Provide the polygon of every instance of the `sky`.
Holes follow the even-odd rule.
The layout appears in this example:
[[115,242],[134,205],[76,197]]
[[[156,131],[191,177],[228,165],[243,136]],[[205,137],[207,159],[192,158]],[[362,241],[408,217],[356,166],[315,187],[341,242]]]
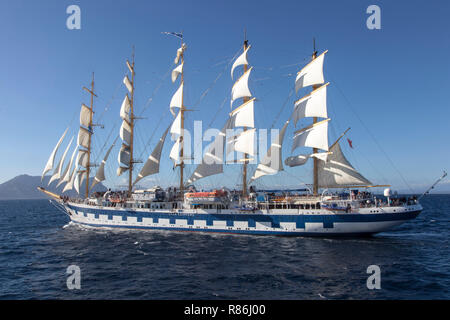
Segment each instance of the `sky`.
[[[169,112],[169,102],[178,85],[171,82],[168,73],[175,67],[173,61],[180,43],[177,38],[161,34],[166,31],[183,32],[187,47],[185,65],[185,105],[194,111],[187,113],[186,128],[192,128],[194,119],[203,121],[203,127],[222,128],[230,108],[230,94],[233,83],[230,76],[231,59],[243,50],[244,29],[252,47],[248,55],[250,65],[254,67],[249,84],[256,99],[255,120],[257,128],[280,128],[292,110],[294,101],[308,91],[290,96],[296,74],[311,58],[314,37],[319,53],[328,50],[324,66],[325,79],[330,82],[328,89],[328,106],[330,121],[330,145],[346,128],[351,127],[346,137],[352,141],[353,149],[342,139],[343,151],[354,166],[374,184],[390,184],[395,190],[422,192],[439,177],[444,169],[450,170],[449,94],[450,90],[450,38],[448,21],[449,1],[324,1],[233,1],[143,1],[133,0],[47,1],[1,0],[0,5],[0,38],[3,44],[0,54],[3,75],[0,79],[2,156],[0,160],[0,184],[20,174],[40,175],[54,146],[66,128],[71,127],[58,155],[57,162],[72,135],[78,132],[80,103],[89,103],[89,95],[81,89],[89,85],[94,71],[96,92],[94,121],[104,125],[104,129],[96,128],[92,154],[98,164],[117,134],[120,125],[119,110],[126,90],[121,81],[128,70],[125,63],[135,47],[136,74],[135,109],[144,118],[136,124],[136,146],[138,158],[145,161],[172,118]],[[310,163],[304,167],[288,168],[278,176],[261,178],[260,186],[300,186],[311,181]],[[172,143],[169,138],[163,152],[161,173],[143,180],[143,186],[177,184],[178,174],[168,157]],[[235,167],[221,175],[204,179],[205,187],[226,185],[233,188],[239,184],[239,169]],[[121,188],[126,182],[124,176],[116,177],[117,147],[109,159],[106,172],[108,186]],[[69,16],[65,11],[72,4],[81,8],[81,30],[69,30],[65,24]],[[369,30],[366,24],[368,6],[374,4],[381,8],[381,29]],[[285,157],[298,154],[301,150],[291,153],[292,134],[297,128],[290,126],[283,151]],[[435,191],[450,191],[448,177]],[[186,176],[193,172],[194,166],[188,166]]]

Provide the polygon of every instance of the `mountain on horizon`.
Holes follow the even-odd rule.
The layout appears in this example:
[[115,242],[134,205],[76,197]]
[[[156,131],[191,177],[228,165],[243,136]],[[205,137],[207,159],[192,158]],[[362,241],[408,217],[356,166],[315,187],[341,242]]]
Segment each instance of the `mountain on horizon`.
[[[40,176],[32,176],[25,174],[23,174],[1,184],[0,185],[0,200],[29,199],[44,199],[49,198],[45,194],[36,189],[41,186],[47,190],[59,194],[61,194],[65,184],[62,184],[56,189],[57,182],[55,181],[48,187],[48,182],[51,176],[45,176],[42,182]],[[106,187],[100,183],[93,187],[93,192],[100,191],[107,191]],[[63,194],[72,197],[78,196],[75,190],[69,190]],[[80,190],[84,190],[85,186],[85,182],[83,182],[81,186]],[[92,183],[92,177],[89,182]]]

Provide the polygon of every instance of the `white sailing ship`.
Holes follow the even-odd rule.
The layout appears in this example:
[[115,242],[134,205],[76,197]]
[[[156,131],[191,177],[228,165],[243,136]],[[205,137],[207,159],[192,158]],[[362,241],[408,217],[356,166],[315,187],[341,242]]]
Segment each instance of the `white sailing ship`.
[[[328,138],[327,84],[324,79],[323,68],[327,50],[319,55],[314,51],[311,61],[298,72],[295,81],[295,91],[305,91],[311,86],[313,90],[295,102],[293,111],[280,130],[278,137],[257,166],[252,176],[248,175],[247,167],[255,155],[255,140],[256,130],[254,116],[256,100],[252,95],[248,84],[252,69],[249,65],[247,56],[251,46],[244,40],[243,52],[234,62],[231,69],[231,77],[235,78],[235,71],[242,68],[244,73],[235,81],[231,91],[231,105],[240,104],[231,111],[220,132],[206,149],[202,161],[187,180],[184,176],[185,159],[191,155],[185,155],[184,127],[186,108],[184,104],[184,60],[186,45],[182,42],[178,50],[171,82],[179,81],[179,86],[169,103],[169,110],[174,119],[162,133],[161,138],[137,175],[133,176],[137,162],[134,155],[134,130],[136,117],[134,110],[134,91],[135,63],[127,61],[131,79],[127,74],[123,82],[128,91],[120,108],[119,114],[122,121],[120,132],[121,143],[118,159],[117,175],[128,174],[128,189],[124,192],[92,193],[92,187],[105,180],[105,165],[115,144],[108,149],[90,185],[90,174],[95,165],[91,162],[94,105],[94,78],[90,89],[84,88],[91,96],[90,106],[82,105],[80,115],[80,125],[76,147],[67,166],[63,169],[64,162],[73,140],[67,146],[58,164],[54,167],[56,154],[67,134],[66,130],[53,150],[41,177],[54,169],[49,182],[58,181],[58,185],[65,183],[62,196],[40,188],[39,189],[52,197],[74,223],[96,227],[166,230],[268,235],[307,236],[345,236],[367,235],[381,232],[415,218],[423,210],[416,197],[405,198],[392,196],[389,186],[374,185],[354,168],[344,155],[339,142],[349,129],[330,145]],[[256,190],[254,185],[256,180],[268,175],[275,175],[289,167],[301,166],[313,161],[312,188],[292,190]],[[166,189],[156,187],[145,190],[135,190],[136,183],[145,177],[159,173],[162,151],[169,133],[176,139],[170,152],[170,157],[180,172],[179,186]],[[195,192],[195,187],[202,178],[224,173],[224,165],[238,163],[242,165],[242,190],[232,191],[221,187],[207,192]],[[310,153],[290,156],[283,160],[282,151],[287,128],[292,122],[295,126],[304,118],[312,118],[311,125],[296,131],[293,137],[292,152],[302,148],[312,148]],[[74,189],[85,197],[75,199],[64,196],[64,192]],[[244,157],[227,164],[228,152],[238,152]],[[384,196],[376,196],[366,190],[375,187],[385,187]],[[227,130],[241,128],[240,133],[227,137]],[[332,189],[341,190],[341,193],[329,193]],[[85,180],[85,190],[79,190]]]

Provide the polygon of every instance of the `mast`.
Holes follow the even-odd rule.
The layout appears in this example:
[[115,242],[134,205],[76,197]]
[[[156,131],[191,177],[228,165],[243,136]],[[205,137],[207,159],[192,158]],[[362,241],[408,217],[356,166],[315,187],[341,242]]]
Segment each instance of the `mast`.
[[132,89],[130,93],[130,129],[131,127],[130,136],[130,155],[129,170],[128,193],[128,197],[131,197],[132,190],[133,174],[133,143],[134,121],[134,113],[133,109],[134,105],[134,83],[135,73],[134,69],[135,65],[135,60],[134,45],[133,47],[132,58],[132,62],[131,67],[127,60],[127,64],[131,72],[132,79],[131,80],[131,85]]
[[[244,152],[244,160],[242,170],[243,170],[242,179],[242,197],[245,198],[247,197],[247,168],[248,154]],[[248,41],[246,38],[246,32],[244,32],[244,43],[243,45],[244,49],[244,53],[248,46]],[[244,73],[248,71],[248,66],[246,63],[244,66]],[[246,103],[249,99],[248,97],[244,97],[243,99],[243,103]],[[245,132],[247,129],[247,127],[244,127],[243,131]]]
[[[180,146],[180,161],[179,165],[180,169],[180,177],[179,190],[181,195],[183,194],[184,186],[184,181],[183,183],[184,177],[183,178],[184,170],[184,110],[185,112],[184,103],[184,90],[182,90],[181,95],[181,106],[180,110],[181,124]],[[184,50],[182,50],[180,57],[182,66],[184,63]],[[184,72],[181,72],[181,85],[184,85]],[[181,37],[181,47],[183,47],[183,40]]]
[[91,144],[93,129],[93,100],[94,96],[96,96],[94,92],[94,73],[92,73],[92,76],[91,89],[87,89],[86,87],[83,87],[83,89],[90,93],[91,97],[90,102],[90,112],[88,129],[90,132],[88,139],[87,155],[86,176],[85,194],[85,198],[89,198],[89,185],[90,169],[91,165],[90,162],[91,148]]
[[[318,163],[319,159],[315,156],[313,159],[313,195],[318,195]],[[315,38],[313,38],[313,49],[312,60],[316,59],[317,57],[317,52],[315,46]],[[319,85],[312,85],[313,91],[319,87]],[[317,154],[318,150],[317,148],[313,148],[313,154]],[[317,117],[313,117],[313,124],[317,123]]]

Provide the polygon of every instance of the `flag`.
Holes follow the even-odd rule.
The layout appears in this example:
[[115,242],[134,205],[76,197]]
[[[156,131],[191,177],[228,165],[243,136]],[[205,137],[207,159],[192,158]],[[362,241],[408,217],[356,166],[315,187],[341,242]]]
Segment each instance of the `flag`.
[[348,143],[351,148],[353,148],[352,143],[352,141],[351,140],[347,138]]
[[169,32],[160,32],[163,34],[172,35],[177,37],[181,39],[183,39],[183,35],[181,33]]

